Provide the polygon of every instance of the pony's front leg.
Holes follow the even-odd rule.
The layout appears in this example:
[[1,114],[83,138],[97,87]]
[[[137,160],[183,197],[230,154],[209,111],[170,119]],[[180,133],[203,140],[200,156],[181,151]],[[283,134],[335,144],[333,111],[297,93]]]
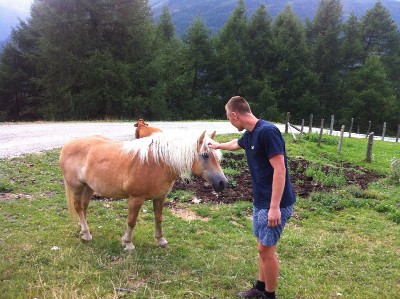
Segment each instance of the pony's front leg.
[[122,238],[122,246],[123,244],[125,250],[133,250],[135,247],[132,242],[132,232],[136,224],[138,214],[144,202],[144,198],[129,198],[128,203],[128,215],[127,228]]
[[167,240],[163,237],[162,223],[163,209],[165,198],[159,198],[161,199],[157,199],[153,200],[153,204],[155,220],[155,237],[157,240],[159,246],[162,247],[166,247],[168,244]]

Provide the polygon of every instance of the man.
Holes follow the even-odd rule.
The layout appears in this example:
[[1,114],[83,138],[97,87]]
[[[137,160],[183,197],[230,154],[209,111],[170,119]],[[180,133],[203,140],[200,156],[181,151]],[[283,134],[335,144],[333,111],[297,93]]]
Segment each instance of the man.
[[290,217],[293,211],[293,205],[296,200],[287,169],[287,159],[284,139],[278,128],[272,123],[256,118],[253,114],[247,101],[238,95],[230,99],[225,106],[227,118],[239,131],[246,130],[240,138],[224,143],[220,143],[213,141],[208,144],[213,149],[236,150],[244,148],[251,175],[253,194],[253,230],[257,239],[259,256],[258,263],[258,279],[252,288],[238,294],[241,298],[262,298],[275,299],[275,293],[279,272],[279,265],[276,253],[276,246],[286,222]]

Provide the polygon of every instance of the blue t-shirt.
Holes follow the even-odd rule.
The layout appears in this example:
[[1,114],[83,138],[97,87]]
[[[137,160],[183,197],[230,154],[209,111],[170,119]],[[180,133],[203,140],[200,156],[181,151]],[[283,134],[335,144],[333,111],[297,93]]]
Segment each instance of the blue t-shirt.
[[286,170],[286,177],[284,190],[280,205],[281,208],[287,207],[293,204],[296,200],[294,191],[291,183],[287,165],[287,159],[286,155],[285,142],[281,133],[277,127],[273,124],[264,120],[258,120],[257,124],[251,132],[247,131],[239,138],[238,143],[245,151],[250,171],[252,183],[253,195],[253,202],[254,206],[260,209],[269,209],[271,199],[273,175],[274,169],[268,160],[276,154],[283,154]]

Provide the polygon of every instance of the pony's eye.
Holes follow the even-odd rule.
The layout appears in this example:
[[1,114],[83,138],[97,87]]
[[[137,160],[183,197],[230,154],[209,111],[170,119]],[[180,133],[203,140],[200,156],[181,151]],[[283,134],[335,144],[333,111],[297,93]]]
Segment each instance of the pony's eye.
[[209,155],[208,153],[202,153],[201,156],[202,154],[202,158],[206,159],[210,156]]

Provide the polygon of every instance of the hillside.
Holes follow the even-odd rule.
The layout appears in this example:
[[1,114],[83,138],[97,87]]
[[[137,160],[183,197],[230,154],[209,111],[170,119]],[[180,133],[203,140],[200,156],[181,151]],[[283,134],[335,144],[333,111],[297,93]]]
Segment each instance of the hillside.
[[[170,12],[178,34],[182,34],[191,23],[194,17],[201,16],[208,28],[215,33],[223,26],[237,5],[239,0],[150,0],[149,2],[152,8],[154,19],[157,19],[164,5],[168,6]],[[316,13],[320,0],[295,0],[291,1],[287,0],[246,0],[245,2],[248,15],[251,16],[261,3],[266,5],[269,13],[274,18],[283,10],[286,5],[290,3],[295,13],[303,20],[307,18],[312,19]],[[356,15],[361,16],[376,3],[376,0],[342,0],[343,8],[343,17],[346,18],[353,11]],[[388,9],[396,23],[400,27],[400,0],[381,0],[382,4]]]

